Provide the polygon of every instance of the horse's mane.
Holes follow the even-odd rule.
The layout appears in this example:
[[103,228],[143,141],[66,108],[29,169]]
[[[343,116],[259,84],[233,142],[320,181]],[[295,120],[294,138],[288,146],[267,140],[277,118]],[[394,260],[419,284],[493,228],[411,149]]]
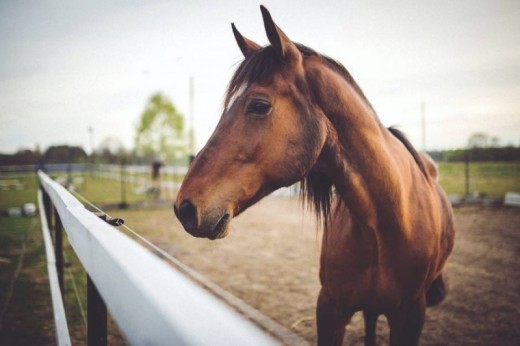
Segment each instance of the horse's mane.
[[410,153],[421,171],[426,178],[428,176],[424,163],[420,157],[418,152],[416,150],[403,132],[399,130],[394,127],[391,127],[387,128],[406,148]]
[[[229,84],[224,103],[227,110],[230,99],[242,86],[248,83],[267,79],[272,77],[277,70],[282,68],[284,63],[277,56],[272,46],[266,46],[255,51],[243,60],[235,72]],[[301,195],[313,209],[319,221],[326,221],[329,214],[330,214],[333,194],[333,185],[329,178],[324,174],[311,171],[307,175],[301,182],[300,189]],[[373,107],[348,70],[339,62],[327,56],[320,54],[312,49],[299,43],[294,43],[304,58],[313,56],[320,57],[324,64],[336,72],[345,79],[372,110],[376,120],[381,124]],[[391,127],[387,129],[406,147],[417,164],[422,173],[427,176],[426,170],[423,162],[418,153],[403,133],[395,128]]]

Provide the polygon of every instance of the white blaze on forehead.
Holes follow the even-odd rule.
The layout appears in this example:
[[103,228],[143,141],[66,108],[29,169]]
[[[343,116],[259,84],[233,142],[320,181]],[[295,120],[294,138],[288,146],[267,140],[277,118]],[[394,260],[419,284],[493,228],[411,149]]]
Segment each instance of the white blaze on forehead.
[[244,93],[248,86],[248,84],[247,83],[243,83],[234,91],[227,104],[226,111],[228,111],[233,105],[240,96]]

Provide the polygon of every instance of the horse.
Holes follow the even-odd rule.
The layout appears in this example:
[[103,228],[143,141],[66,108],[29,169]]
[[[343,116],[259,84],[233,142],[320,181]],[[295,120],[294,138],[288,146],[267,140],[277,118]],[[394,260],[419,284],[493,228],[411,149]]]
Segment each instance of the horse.
[[340,63],[301,44],[293,42],[274,22],[268,10],[261,5],[263,21],[270,45],[263,47],[245,37],[231,24],[236,41],[244,57],[230,81],[225,98],[221,117],[211,137],[192,162],[180,188],[174,204],[174,212],[186,231],[197,238],[220,239],[228,235],[230,221],[264,197],[279,188],[300,182],[302,195],[312,208],[324,229],[320,262],[320,276],[321,288],[317,302],[316,314],[319,345],[339,345],[343,342],[346,326],[355,312],[362,311],[365,322],[365,345],[374,345],[376,340],[375,326],[379,315],[386,316],[390,329],[390,345],[418,345],[425,318],[425,307],[439,304],[447,295],[447,284],[443,270],[454,243],[454,225],[451,205],[438,183],[438,173],[434,162],[426,155],[418,153],[404,135],[397,129],[384,127],[372,106],[350,74]]

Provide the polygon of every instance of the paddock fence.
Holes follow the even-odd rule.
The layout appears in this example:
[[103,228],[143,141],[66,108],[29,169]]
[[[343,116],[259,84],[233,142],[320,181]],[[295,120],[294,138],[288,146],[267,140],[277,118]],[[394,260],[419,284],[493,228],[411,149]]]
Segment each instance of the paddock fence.
[[63,279],[63,231],[67,235],[69,242],[87,273],[88,345],[105,345],[107,341],[107,308],[127,342],[134,345],[276,345],[277,341],[241,315],[133,240],[89,211],[67,190],[40,170],[38,176],[41,187],[38,196],[47,261],[57,339],[57,345],[71,345],[62,297]]
[[[42,170],[50,175],[57,176],[60,180],[76,189],[81,190],[89,179],[106,179],[120,183],[121,193],[121,199],[123,194],[134,194],[134,201],[148,201],[157,187],[162,191],[162,197],[173,198],[180,187],[180,183],[188,170],[188,166],[165,165],[161,167],[159,180],[153,181],[152,177],[152,169],[150,165],[122,164],[80,163],[56,163],[54,164],[32,165],[0,165],[0,178],[10,179],[7,183],[14,184],[23,177],[32,176],[37,170]],[[289,187],[283,187],[273,192],[270,196],[281,197],[293,197],[299,195],[299,183]],[[3,187],[4,181],[0,179],[0,190],[9,186]],[[121,200],[121,204],[126,204],[126,201]]]

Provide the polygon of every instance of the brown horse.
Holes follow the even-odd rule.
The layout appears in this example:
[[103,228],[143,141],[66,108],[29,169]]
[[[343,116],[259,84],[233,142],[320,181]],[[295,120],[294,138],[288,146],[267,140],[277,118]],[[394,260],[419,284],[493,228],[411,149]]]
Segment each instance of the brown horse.
[[324,224],[320,277],[322,285],[317,304],[318,341],[322,345],[342,344],[346,325],[357,310],[364,312],[367,345],[375,344],[375,323],[379,315],[385,315],[390,325],[390,345],[413,345],[418,343],[424,321],[425,307],[439,303],[447,293],[442,271],[454,242],[453,216],[449,202],[438,184],[436,167],[430,159],[418,153],[399,131],[383,127],[373,108],[346,69],[335,61],[291,40],[278,28],[265,8],[261,7],[266,32],[271,45],[263,47],[244,37],[232,26],[237,43],[245,57],[232,78],[225,100],[223,114],[212,136],[191,165],[178,194],[174,209],[185,230],[194,236],[214,239],[226,237],[230,220],[276,189],[301,181],[302,191]]

